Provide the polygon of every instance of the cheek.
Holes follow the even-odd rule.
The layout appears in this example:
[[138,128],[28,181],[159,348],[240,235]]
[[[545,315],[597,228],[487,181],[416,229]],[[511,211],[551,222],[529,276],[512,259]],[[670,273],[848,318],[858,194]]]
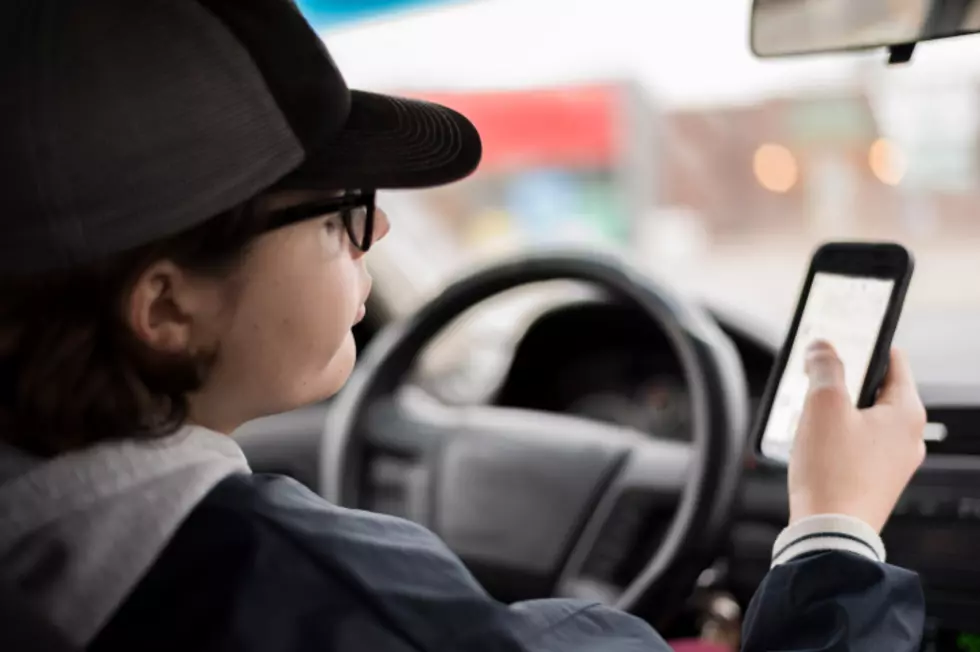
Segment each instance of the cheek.
[[337,391],[344,383],[354,364],[355,350],[351,329],[357,307],[359,272],[354,262],[347,258],[309,267],[284,276],[280,282],[268,278],[244,298],[234,324],[234,355],[241,363],[237,372],[253,379],[250,394],[258,394],[272,403],[270,409],[280,411],[321,399]]
[[305,336],[311,342],[319,343],[321,348],[327,348],[334,352],[345,336],[349,334],[356,315],[359,283],[359,273],[355,263],[348,258],[323,267],[318,275],[309,277],[310,287],[303,293],[305,324]]
[[282,360],[292,360],[283,370],[291,377],[284,385],[292,385],[293,392],[289,399],[290,404],[297,405],[323,399],[339,391],[352,371],[356,356],[356,349],[351,329],[357,311],[358,273],[349,258],[346,265],[331,265],[318,289],[308,293],[302,317],[303,325],[282,336],[294,338],[293,343],[305,342],[306,346],[293,346],[288,356],[284,355]]

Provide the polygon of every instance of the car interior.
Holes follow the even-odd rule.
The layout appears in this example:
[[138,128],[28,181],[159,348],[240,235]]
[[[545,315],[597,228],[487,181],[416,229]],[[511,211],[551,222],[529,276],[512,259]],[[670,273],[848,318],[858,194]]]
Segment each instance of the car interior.
[[[453,216],[452,195],[417,205],[392,192],[387,203],[396,231],[404,209],[406,237],[380,247],[373,265],[377,290],[356,333],[360,360],[346,389],[326,403],[247,424],[237,435],[254,471],[289,474],[338,504],[410,518],[438,532],[496,598],[507,601],[556,596],[588,598],[630,610],[659,627],[666,638],[711,638],[737,647],[739,620],[770,564],[773,542],[788,518],[785,468],[760,462],[750,435],[753,416],[764,391],[810,247],[823,240],[876,237],[904,241],[914,253],[937,246],[940,254],[919,257],[922,280],[913,297],[947,292],[947,303],[921,301],[908,310],[897,340],[911,352],[929,414],[928,455],[883,533],[890,561],[921,573],[929,605],[925,650],[980,650],[980,571],[971,542],[980,532],[980,383],[974,334],[980,305],[970,293],[980,268],[974,247],[953,267],[937,268],[957,256],[941,244],[946,234],[963,243],[977,242],[975,178],[958,196],[967,217],[955,233],[923,189],[898,196],[914,210],[939,212],[940,226],[917,233],[887,221],[868,231],[840,224],[809,231],[800,241],[749,239],[724,263],[702,259],[688,265],[680,252],[693,238],[682,228],[658,230],[655,244],[629,246],[584,238],[541,242],[532,238],[477,254],[456,242],[432,254],[445,224],[426,212]],[[814,74],[831,87],[827,74],[806,66],[807,57],[846,66],[859,58],[858,75],[878,79],[928,59],[935,41],[976,31],[977,2],[757,0],[742,7],[745,20],[713,27],[737,33],[753,65]],[[305,3],[342,61],[365,56],[354,42],[412,32],[398,45],[415,44],[426,31],[490,19],[517,21],[515,2],[490,0],[480,3],[413,3],[378,14],[342,16],[343,2]],[[470,212],[487,198],[503,148],[495,124],[514,114],[505,99],[476,106],[470,78],[454,96],[438,73],[414,82],[364,66],[350,82],[402,85],[476,113],[474,121],[485,130],[487,158],[475,181],[461,184]],[[891,168],[875,170],[875,140],[867,162],[881,186],[902,188],[915,165],[910,152],[899,171],[893,135]],[[791,193],[784,164],[768,177],[756,149],[756,181],[778,200]],[[534,0],[525,7],[525,21],[545,20],[569,32],[557,4]],[[462,34],[430,56],[406,57],[406,68],[437,66]],[[594,14],[621,25],[634,3],[612,3]],[[972,81],[969,120],[980,121],[980,84]],[[698,107],[720,135],[729,114]],[[754,257],[791,260],[748,274]],[[718,265],[696,288],[689,281],[695,267]],[[936,54],[947,68],[965,60],[961,50]],[[699,0],[690,13],[715,9],[729,17],[718,1]],[[587,105],[573,84],[564,90],[566,101]],[[764,221],[753,228],[765,235],[780,228]],[[452,253],[460,264],[433,272]],[[643,216],[670,224],[668,211]],[[652,256],[665,260],[659,269],[644,263]],[[592,3],[581,1],[565,8],[573,13]],[[635,44],[627,56],[642,56],[643,44]],[[673,29],[670,10],[656,13]],[[789,92],[783,79],[770,95]],[[559,216],[547,225],[572,228]],[[699,184],[713,182],[702,166]],[[962,47],[977,36],[951,39]],[[558,199],[551,213],[568,208]],[[647,165],[633,157],[627,168]],[[537,200],[530,190],[517,199]]]
[[[929,417],[928,455],[883,532],[889,562],[920,572],[929,606],[925,650],[980,650],[980,569],[972,539],[980,536],[980,296],[980,219],[980,69],[970,68],[980,49],[980,3],[965,0],[689,0],[683,4],[632,0],[410,0],[383,2],[300,0],[299,4],[328,41],[350,84],[432,98],[471,115],[485,137],[486,159],[474,178],[446,191],[380,194],[394,233],[371,253],[375,288],[365,320],[354,328],[359,360],[347,387],[329,401],[247,424],[236,435],[254,472],[288,474],[337,504],[404,517],[426,525],[446,541],[494,596],[506,602],[557,596],[591,599],[633,612],[658,627],[666,639],[708,639],[737,649],[741,617],[770,565],[773,543],[787,521],[786,469],[759,461],[752,422],[773,367],[808,256],[817,243],[835,238],[900,240],[918,256],[918,275],[897,340],[912,356]],[[802,150],[843,152],[850,138],[861,145],[858,166],[821,167]],[[936,69],[962,71],[941,93],[909,81],[920,62],[933,83]],[[874,87],[873,121],[853,120],[851,99]],[[792,141],[773,130],[776,122],[802,126],[808,137]],[[915,167],[918,155],[937,155],[935,166]],[[978,132],[944,134],[968,121]],[[840,222],[842,202],[855,218]]]

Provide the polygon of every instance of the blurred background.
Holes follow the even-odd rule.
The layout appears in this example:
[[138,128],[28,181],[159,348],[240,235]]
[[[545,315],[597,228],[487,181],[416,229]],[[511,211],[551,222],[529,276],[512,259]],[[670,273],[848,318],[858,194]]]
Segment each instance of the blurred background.
[[[884,239],[902,242],[913,250],[918,266],[898,337],[910,349],[918,372],[932,382],[980,382],[980,352],[976,342],[980,319],[980,36],[921,44],[911,65],[886,67],[883,52],[837,54],[776,61],[756,59],[749,48],[750,0],[461,0],[374,17],[369,14],[385,1],[367,2],[358,22],[342,22],[311,0],[308,7],[350,85],[435,100],[460,110],[475,122],[485,139],[485,158],[476,176],[452,187],[420,193],[390,193],[380,200],[393,219],[393,235],[379,246],[373,264],[379,288],[398,311],[409,312],[467,268],[488,259],[531,248],[564,245],[615,249],[654,275],[717,306],[748,315],[780,333],[787,325],[810,253],[822,241],[833,239]],[[789,44],[808,27],[805,22],[775,20],[765,27]],[[497,303],[483,319],[507,326],[520,309]]]

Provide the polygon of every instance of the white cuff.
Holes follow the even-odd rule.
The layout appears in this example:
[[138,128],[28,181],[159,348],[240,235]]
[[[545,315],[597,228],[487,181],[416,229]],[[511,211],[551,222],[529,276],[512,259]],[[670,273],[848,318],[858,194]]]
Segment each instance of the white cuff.
[[870,525],[856,517],[840,514],[820,514],[807,517],[789,526],[782,531],[774,544],[772,556],[772,568],[803,555],[815,552],[833,550],[849,552],[863,556],[873,561],[884,562],[886,558],[884,545],[879,535]]

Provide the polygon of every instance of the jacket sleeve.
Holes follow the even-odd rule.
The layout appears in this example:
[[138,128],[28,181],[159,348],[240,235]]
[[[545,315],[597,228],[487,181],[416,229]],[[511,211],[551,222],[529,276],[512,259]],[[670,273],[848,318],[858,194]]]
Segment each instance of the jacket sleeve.
[[671,652],[671,648],[657,632],[644,621],[624,612],[599,605],[562,600],[546,599],[515,604],[509,607],[497,618],[482,625],[476,623],[466,636],[455,640],[448,649],[478,652]]
[[871,651],[916,652],[920,649],[925,617],[924,599],[917,574],[901,568],[872,560],[852,552],[824,551],[798,558],[773,568],[760,586],[749,607],[743,627],[743,652],[797,651],[818,652]]
[[[918,576],[913,572],[845,551],[822,551],[778,565],[769,572],[751,602],[743,628],[742,652],[861,652],[866,651],[919,652],[924,624],[924,601]],[[478,629],[457,649],[476,650],[518,650],[522,652],[541,652],[557,650],[564,652],[669,652],[669,645],[643,621],[613,609],[549,600],[512,606],[493,636],[484,637]],[[503,637],[513,636],[514,647],[499,647]]]

